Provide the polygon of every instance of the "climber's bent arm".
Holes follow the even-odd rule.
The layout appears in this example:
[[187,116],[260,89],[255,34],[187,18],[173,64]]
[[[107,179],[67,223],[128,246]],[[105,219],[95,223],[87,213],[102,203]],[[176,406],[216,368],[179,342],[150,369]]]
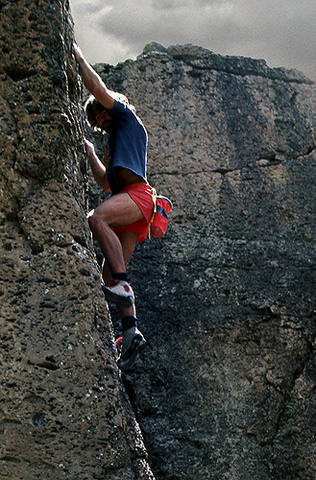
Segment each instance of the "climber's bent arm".
[[95,153],[93,144],[85,139],[84,141],[91,169],[95,180],[100,187],[106,192],[110,193],[111,191],[109,184],[105,166],[103,164]]
[[76,60],[80,66],[81,73],[84,84],[90,92],[105,108],[110,109],[114,108],[114,99],[109,93],[107,88],[101,78],[89,64],[84,57],[80,48],[77,44],[74,44],[74,52]]

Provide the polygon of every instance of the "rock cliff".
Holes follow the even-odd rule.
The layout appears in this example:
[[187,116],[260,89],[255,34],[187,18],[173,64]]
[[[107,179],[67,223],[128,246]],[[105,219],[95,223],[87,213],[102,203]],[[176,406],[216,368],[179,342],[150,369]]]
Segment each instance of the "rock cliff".
[[285,480],[312,479],[314,475],[315,364],[313,354],[313,341],[315,333],[315,197],[315,86],[299,72],[267,67],[265,61],[239,57],[224,57],[191,45],[165,48],[151,43],[135,61],[128,61],[113,67],[100,64],[96,67],[109,86],[126,94],[135,105],[149,132],[149,181],[161,192],[171,197],[175,206],[166,239],[148,241],[139,247],[129,269],[137,297],[138,313],[142,328],[150,344],[136,372],[124,379],[144,434],[152,468],[157,479],[201,480],[210,479]]
[[81,85],[72,53],[73,34],[68,2],[53,0],[21,0],[17,2],[0,1],[1,21],[1,180],[0,212],[1,246],[0,298],[1,302],[1,329],[0,478],[4,480],[109,479],[113,480],[152,479],[140,431],[121,385],[115,361],[116,354],[113,339],[113,332],[107,308],[100,292],[100,276],[86,219],[86,161],[82,142],[83,132],[81,97]]
[[[100,64],[96,67],[109,86],[128,95],[149,131],[149,180],[161,192],[171,197],[175,206],[167,237],[140,245],[128,268],[136,294],[141,327],[150,344],[133,374],[121,377],[116,367],[113,333],[120,325],[113,310],[114,330],[100,291],[100,274],[85,216],[87,212],[88,171],[82,144],[83,130],[80,84],[71,50],[73,36],[68,1],[0,0],[1,22],[1,221],[1,402],[0,406],[1,478],[12,480],[49,479],[85,479],[133,480],[161,479],[176,480],[224,479],[281,480],[313,479],[314,467],[315,370],[313,348],[315,295],[313,281],[315,264],[314,237],[314,85],[297,72],[269,68],[263,60],[220,56],[194,46],[163,47],[151,43],[135,61],[127,61],[114,67]],[[102,198],[100,192],[90,186],[90,205]]]

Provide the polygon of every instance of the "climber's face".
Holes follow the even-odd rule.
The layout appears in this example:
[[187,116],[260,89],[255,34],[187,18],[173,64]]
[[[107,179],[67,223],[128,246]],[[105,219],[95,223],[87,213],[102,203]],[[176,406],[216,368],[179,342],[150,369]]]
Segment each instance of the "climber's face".
[[99,128],[103,131],[108,131],[110,128],[112,124],[112,118],[110,114],[109,114],[107,110],[102,110],[101,112],[97,113],[95,117],[96,125]]

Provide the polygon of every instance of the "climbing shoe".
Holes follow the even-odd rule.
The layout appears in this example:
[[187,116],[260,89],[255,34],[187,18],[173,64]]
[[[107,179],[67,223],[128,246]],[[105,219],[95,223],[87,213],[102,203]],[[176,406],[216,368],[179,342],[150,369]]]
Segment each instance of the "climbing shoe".
[[134,294],[132,289],[128,282],[121,280],[115,280],[113,279],[110,286],[102,285],[102,289],[106,299],[109,302],[127,307],[132,305],[134,301]]
[[129,370],[134,364],[136,360],[138,353],[146,346],[146,341],[144,337],[140,331],[136,327],[132,327],[123,332],[123,337],[120,337],[116,342],[117,345],[121,340],[121,351],[117,363],[120,370],[125,371]]

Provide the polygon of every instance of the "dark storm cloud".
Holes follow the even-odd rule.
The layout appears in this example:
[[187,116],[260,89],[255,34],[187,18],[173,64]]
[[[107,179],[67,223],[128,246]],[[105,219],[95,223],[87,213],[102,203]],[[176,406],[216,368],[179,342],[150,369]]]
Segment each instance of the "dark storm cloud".
[[[316,4],[314,0],[239,0],[110,0],[106,2],[102,0],[71,0],[76,26],[77,38],[88,58],[93,63],[99,61],[113,63],[138,55],[146,44],[152,41],[157,41],[165,46],[189,43],[202,46],[220,54],[250,56],[256,58],[265,58],[269,65],[300,69],[310,76],[316,78],[315,55],[316,46],[315,33]],[[83,18],[89,26],[83,24]]]

